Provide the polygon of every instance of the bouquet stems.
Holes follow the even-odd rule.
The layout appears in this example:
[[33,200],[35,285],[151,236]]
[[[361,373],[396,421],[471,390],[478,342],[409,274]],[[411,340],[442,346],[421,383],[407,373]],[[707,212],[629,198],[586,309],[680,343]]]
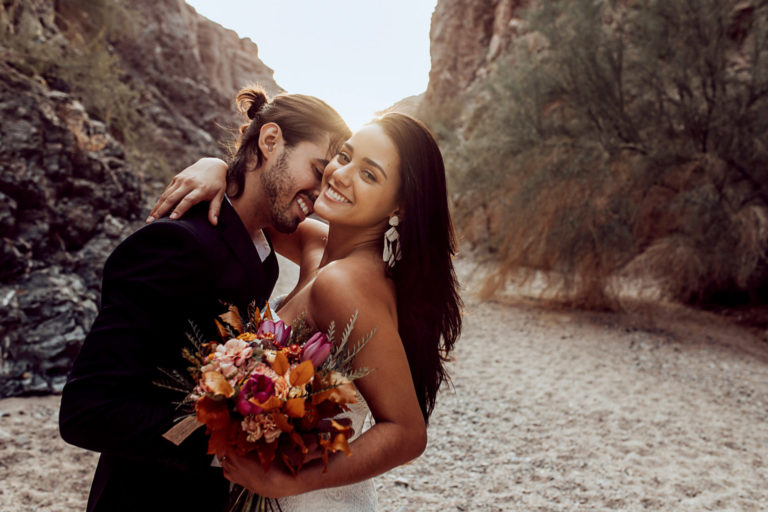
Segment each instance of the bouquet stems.
[[236,497],[234,502],[228,512],[283,512],[277,499],[273,499],[258,495],[240,486],[236,485],[232,491],[232,495]]

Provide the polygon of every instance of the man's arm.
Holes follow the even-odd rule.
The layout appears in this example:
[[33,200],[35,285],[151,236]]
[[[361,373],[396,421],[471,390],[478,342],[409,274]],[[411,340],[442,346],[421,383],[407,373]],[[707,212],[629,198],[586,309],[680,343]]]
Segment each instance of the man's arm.
[[60,432],[65,441],[87,449],[138,459],[155,459],[170,465],[185,467],[207,463],[204,436],[200,432],[177,447],[161,437],[179,414],[165,392],[152,383],[157,371],[176,352],[180,357],[181,347],[176,341],[193,303],[211,292],[208,277],[211,269],[198,240],[185,224],[174,222],[159,222],[143,228],[123,242],[110,257],[105,266],[102,294],[102,307],[73,367],[63,393],[60,414]]

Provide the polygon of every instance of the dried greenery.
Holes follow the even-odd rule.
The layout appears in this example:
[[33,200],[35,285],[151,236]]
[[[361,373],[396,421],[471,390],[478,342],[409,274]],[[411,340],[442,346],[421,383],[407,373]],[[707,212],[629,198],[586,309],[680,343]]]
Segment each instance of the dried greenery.
[[[525,15],[527,33],[519,38],[483,88],[469,93],[479,97],[462,140],[442,140],[458,191],[463,190],[457,223],[470,230],[477,229],[477,209],[482,206],[500,218],[491,228],[487,244],[501,264],[488,290],[503,285],[509,276],[531,275],[531,271],[542,270],[561,286],[562,297],[573,305],[592,308],[616,307],[614,287],[627,277],[653,278],[673,297],[691,303],[755,298],[766,291],[768,234],[768,9],[767,1],[705,0],[657,0],[646,2],[563,0],[536,3]],[[451,120],[434,113],[433,123],[441,134]]]

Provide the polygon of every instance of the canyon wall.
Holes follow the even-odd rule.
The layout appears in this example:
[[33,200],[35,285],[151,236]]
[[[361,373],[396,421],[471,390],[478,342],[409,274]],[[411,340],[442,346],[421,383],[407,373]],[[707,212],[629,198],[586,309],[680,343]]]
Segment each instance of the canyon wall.
[[498,57],[504,54],[510,43],[518,33],[520,27],[518,13],[528,2],[524,0],[439,0],[432,17],[430,36],[431,67],[428,87],[424,100],[426,108],[431,109],[455,100],[472,87],[487,77]]
[[147,206],[158,194],[160,170],[178,170],[203,155],[223,155],[221,143],[237,123],[233,96],[241,86],[258,81],[272,94],[280,91],[269,68],[258,59],[257,45],[199,15],[181,0],[99,1],[10,0],[0,4],[0,109],[3,121],[0,131],[0,396],[57,392],[63,386],[68,368],[97,312],[103,261],[118,242],[141,225]]

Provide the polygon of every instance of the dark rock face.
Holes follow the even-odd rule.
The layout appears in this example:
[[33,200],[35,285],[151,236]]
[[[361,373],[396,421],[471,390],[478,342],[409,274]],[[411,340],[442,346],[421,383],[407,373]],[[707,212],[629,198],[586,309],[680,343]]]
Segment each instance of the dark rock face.
[[123,149],[109,134],[104,124],[91,119],[78,101],[66,94],[51,90],[21,74],[5,62],[0,62],[0,110],[4,122],[0,130],[0,237],[0,392],[0,396],[57,391],[63,385],[68,368],[96,314],[101,267],[106,256],[139,216],[142,196],[139,178],[126,167]]
[[[25,34],[32,40],[67,45],[67,39],[59,30],[57,9],[77,9],[79,4],[49,0],[10,0],[0,5],[0,159],[0,396],[60,392],[71,364],[98,311],[102,269],[106,257],[120,241],[142,224],[147,205],[157,196],[157,183],[144,176],[148,164],[126,159],[127,147],[113,136],[109,125],[95,117],[61,79],[48,73],[44,77],[18,59],[18,49],[8,45],[4,33]],[[110,47],[139,95],[136,107],[146,124],[146,129],[175,170],[202,156],[220,154],[221,125],[235,126],[233,103],[235,92],[246,83],[261,82],[271,94],[281,90],[272,79],[272,71],[258,60],[256,45],[196,14],[183,0],[99,0],[105,2],[122,2],[140,18],[141,35],[133,40],[118,40]]]
[[4,328],[2,369],[4,376],[0,382],[4,396],[28,393],[48,393],[60,390],[65,382],[68,369],[97,313],[97,292],[87,287],[83,279],[73,273],[66,273],[61,267],[51,266],[25,275],[12,285],[0,286],[0,313],[3,317]]
[[6,242],[34,263],[43,263],[60,254],[79,250],[93,237],[101,220],[108,214],[121,218],[137,217],[141,196],[139,178],[126,168],[123,149],[109,134],[104,124],[91,119],[78,101],[66,94],[50,90],[22,75],[5,63],[0,63],[1,76],[0,81],[0,114],[4,120],[0,133],[0,146],[3,150],[0,166],[0,191],[7,200],[0,209],[1,229]]

